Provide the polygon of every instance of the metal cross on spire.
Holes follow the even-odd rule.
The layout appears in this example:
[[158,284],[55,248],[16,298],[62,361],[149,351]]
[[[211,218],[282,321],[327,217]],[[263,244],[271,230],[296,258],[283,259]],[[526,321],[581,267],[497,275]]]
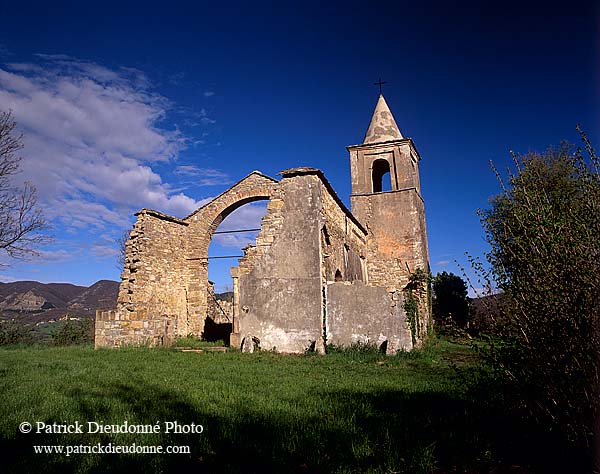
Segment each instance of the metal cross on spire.
[[379,80],[379,81],[373,84],[375,85],[379,85],[379,90],[381,96],[382,93],[382,85],[387,83],[386,81],[382,81],[380,77]]

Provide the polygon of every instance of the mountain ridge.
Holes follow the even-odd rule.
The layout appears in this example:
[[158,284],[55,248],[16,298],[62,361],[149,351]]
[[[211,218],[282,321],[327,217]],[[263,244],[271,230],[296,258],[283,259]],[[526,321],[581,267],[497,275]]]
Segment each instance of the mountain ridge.
[[5,283],[0,283],[0,310],[4,316],[11,315],[38,315],[53,316],[60,313],[71,313],[81,316],[94,316],[96,309],[114,309],[116,305],[119,283],[112,280],[100,280],[88,287],[66,283],[42,283],[35,281],[27,280]]

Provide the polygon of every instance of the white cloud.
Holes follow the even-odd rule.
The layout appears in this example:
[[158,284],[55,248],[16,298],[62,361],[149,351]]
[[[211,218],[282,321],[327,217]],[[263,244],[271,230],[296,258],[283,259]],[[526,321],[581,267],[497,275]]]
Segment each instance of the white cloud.
[[185,122],[188,126],[195,127],[199,127],[203,125],[211,125],[216,123],[216,120],[210,117],[208,111],[202,107],[199,112],[193,111],[187,111],[186,116]]
[[35,260],[40,260],[44,262],[61,262],[71,260],[74,256],[72,252],[64,249],[58,250],[46,250],[40,251],[39,259]]
[[[92,62],[80,61],[65,55],[40,55],[42,64],[12,63],[0,70],[0,109],[11,110],[18,125],[25,134],[21,177],[31,181],[38,187],[38,196],[48,218],[57,220],[69,227],[79,228],[86,227],[127,226],[132,212],[142,207],[148,207],[179,216],[187,215],[199,206],[200,202],[171,187],[152,168],[153,163],[173,161],[188,142],[178,129],[169,129],[159,126],[172,106],[167,99],[151,90],[149,81],[142,71],[132,68],[110,69]],[[195,177],[199,184],[225,178],[212,170],[197,168]],[[206,118],[206,111],[200,111],[199,115]]]
[[119,254],[119,250],[116,244],[112,246],[108,245],[102,245],[94,244],[91,249],[92,255],[103,258],[114,257]]
[[202,168],[192,165],[181,165],[176,167],[175,172],[176,174],[192,176],[198,176],[217,177],[226,178],[227,176],[226,174],[218,170],[212,169]]
[[176,167],[174,172],[175,174],[189,179],[189,183],[195,186],[206,186],[225,185],[232,182],[229,176],[225,173],[219,170],[207,168],[202,168],[192,165],[181,165]]

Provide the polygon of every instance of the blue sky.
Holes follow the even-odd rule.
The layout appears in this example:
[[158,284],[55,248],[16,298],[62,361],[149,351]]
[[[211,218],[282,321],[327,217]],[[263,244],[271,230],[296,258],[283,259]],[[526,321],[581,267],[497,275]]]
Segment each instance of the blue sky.
[[[509,151],[543,150],[563,139],[579,142],[575,126],[579,122],[596,145],[600,143],[599,11],[591,4],[503,3],[403,2],[197,2],[122,2],[92,5],[88,2],[0,2],[0,109],[11,109],[25,137],[21,178],[37,184],[40,203],[53,227],[54,242],[42,250],[41,257],[26,263],[0,259],[11,266],[0,269],[0,281],[28,279],[89,285],[102,278],[119,280],[115,239],[133,224],[133,213],[144,206],[182,217],[253,170],[272,175],[291,166],[312,166],[322,169],[344,202],[349,205],[350,181],[346,146],[362,142],[379,90],[372,84],[380,77],[387,82],[383,91],[403,135],[413,139],[421,155],[421,180],[426,209],[432,271],[458,271],[455,260],[466,265],[465,252],[482,256],[487,249],[476,213],[500,189],[488,164],[491,159],[502,169],[510,162]],[[258,226],[262,207],[246,206],[222,225],[233,228]],[[247,241],[239,236],[220,237],[211,247],[211,255],[236,255]],[[228,269],[236,260],[210,262],[211,275],[220,290],[229,285]]]

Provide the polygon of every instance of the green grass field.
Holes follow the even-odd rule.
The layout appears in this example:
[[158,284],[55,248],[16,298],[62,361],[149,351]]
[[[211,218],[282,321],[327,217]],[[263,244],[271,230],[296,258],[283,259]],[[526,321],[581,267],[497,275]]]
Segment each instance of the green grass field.
[[[96,350],[88,346],[0,348],[0,375],[2,396],[0,434],[3,472],[96,472],[119,471],[170,472],[176,470],[202,472],[530,472],[521,469],[523,434],[504,413],[496,412],[485,399],[468,392],[465,377],[469,375],[474,356],[467,347],[440,340],[423,350],[387,358],[376,353],[351,352],[300,356],[279,355],[270,353],[183,353],[165,349],[140,349]],[[24,422],[122,424],[126,419],[129,424],[153,424],[174,421],[204,425],[203,434],[169,434],[162,432],[154,434],[21,434],[17,427]],[[34,445],[97,445],[189,445],[191,454],[141,454],[137,455],[97,454],[48,455],[34,453]]]

